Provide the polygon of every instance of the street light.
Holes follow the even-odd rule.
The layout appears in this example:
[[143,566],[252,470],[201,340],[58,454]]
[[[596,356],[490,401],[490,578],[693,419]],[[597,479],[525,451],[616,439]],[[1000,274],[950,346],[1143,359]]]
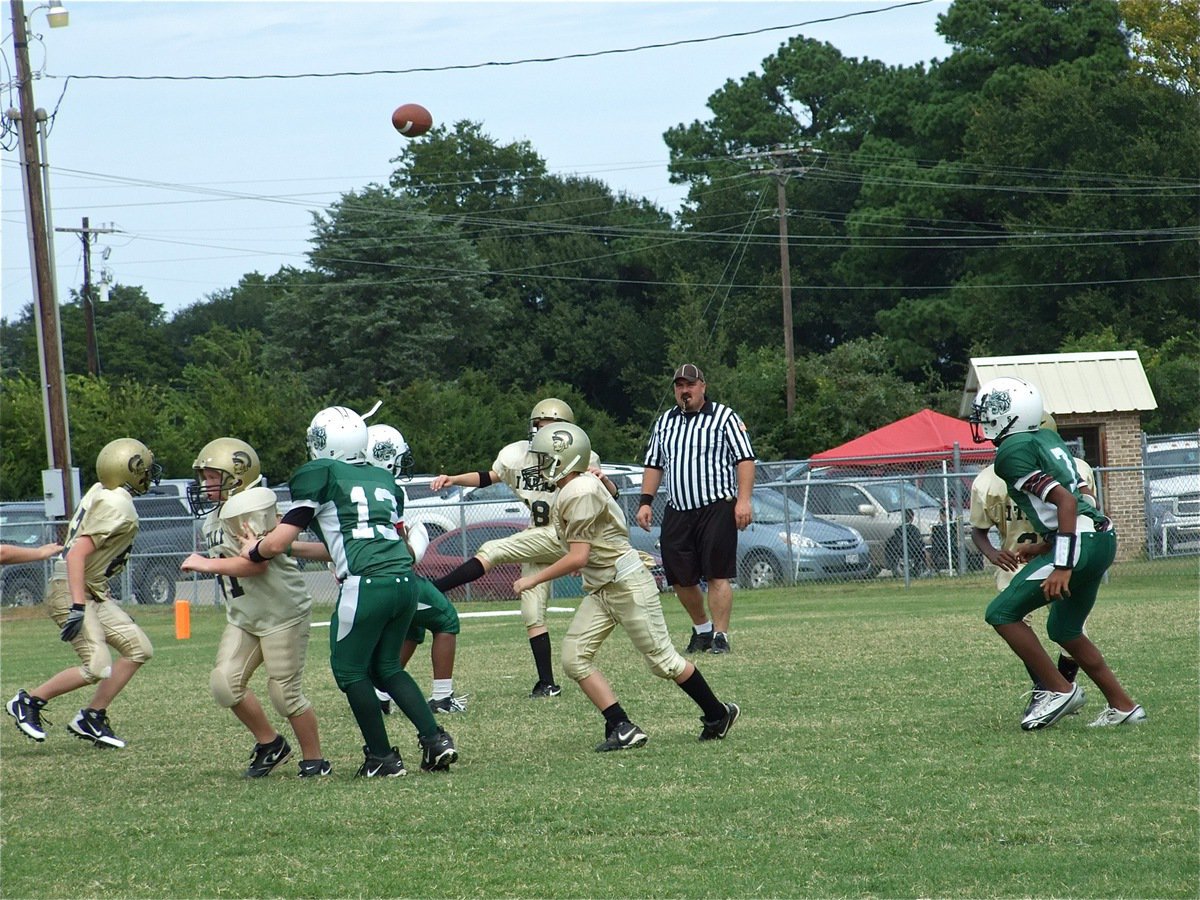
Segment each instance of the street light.
[[67,27],[69,24],[69,11],[59,2],[51,2],[48,6],[47,18],[51,28],[56,28]]

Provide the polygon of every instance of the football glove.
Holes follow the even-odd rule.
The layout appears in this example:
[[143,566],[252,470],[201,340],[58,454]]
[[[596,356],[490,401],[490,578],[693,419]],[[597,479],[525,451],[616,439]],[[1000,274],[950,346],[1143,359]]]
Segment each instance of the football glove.
[[85,608],[83,604],[73,604],[67,618],[60,631],[60,639],[65,642],[71,642],[76,638],[82,629],[84,620]]

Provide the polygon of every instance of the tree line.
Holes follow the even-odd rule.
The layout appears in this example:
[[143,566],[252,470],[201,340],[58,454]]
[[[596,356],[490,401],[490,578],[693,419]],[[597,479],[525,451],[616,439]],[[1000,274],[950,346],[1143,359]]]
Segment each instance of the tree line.
[[[1121,349],[1139,350],[1160,407],[1143,418],[1148,432],[1190,431],[1200,423],[1200,281],[1196,259],[1200,127],[1197,16],[1166,16],[1180,5],[1200,14],[1200,0],[1076,3],[1051,0],[957,0],[938,21],[951,55],[927,65],[896,66],[845,57],[830,44],[793,37],[749,76],[726,80],[709,98],[710,117],[666,130],[672,179],[689,189],[681,209],[670,212],[590,178],[552,173],[529,142],[497,143],[473,120],[440,126],[397,156],[389,184],[367,184],[315,215],[307,265],[244,278],[170,316],[137,285],[116,285],[95,309],[102,375],[87,376],[82,301],[77,292],[60,308],[74,458],[88,479],[97,450],[112,437],[131,435],[148,441],[172,476],[187,476],[196,450],[216,434],[239,435],[258,448],[268,477],[281,482],[304,457],[303,432],[314,411],[333,402],[363,409],[383,399],[378,419],[401,428],[424,472],[484,467],[502,444],[523,434],[531,405],[546,395],[568,400],[605,460],[638,461],[651,420],[670,400],[669,372],[683,360],[703,366],[713,395],[740,411],[763,458],[802,458],[928,406],[954,415],[971,356]],[[32,305],[1,321],[0,497],[37,496],[45,453]],[[795,414],[785,415],[778,190],[782,179],[789,237],[796,389]]]

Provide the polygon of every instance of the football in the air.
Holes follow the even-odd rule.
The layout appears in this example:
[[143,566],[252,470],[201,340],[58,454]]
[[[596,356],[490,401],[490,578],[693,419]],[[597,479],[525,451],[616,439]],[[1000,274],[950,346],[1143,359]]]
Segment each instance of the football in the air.
[[396,108],[392,115],[392,124],[399,133],[407,138],[412,138],[424,134],[432,127],[433,121],[430,112],[423,106],[413,103],[407,103]]

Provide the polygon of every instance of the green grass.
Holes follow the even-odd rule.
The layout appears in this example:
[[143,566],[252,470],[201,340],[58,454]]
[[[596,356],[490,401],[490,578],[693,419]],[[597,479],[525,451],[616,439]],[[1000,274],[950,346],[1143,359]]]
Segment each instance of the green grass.
[[[66,734],[64,724],[91,693],[83,691],[50,704],[51,734],[38,746],[8,722],[0,729],[2,832],[0,892],[4,897],[1152,897],[1196,897],[1200,892],[1196,563],[1118,565],[1089,623],[1089,632],[1151,719],[1140,728],[1088,729],[1104,700],[1090,683],[1083,713],[1041,733],[1018,730],[1025,671],[981,618],[991,592],[987,579],[928,581],[907,592],[880,583],[736,594],[732,655],[698,660],[718,695],[741,703],[744,716],[726,741],[700,745],[697,710],[679,690],[650,676],[620,631],[605,645],[601,662],[626,708],[651,737],[644,750],[596,755],[603,721],[573,684],[555,701],[525,700],[535,675],[519,619],[466,619],[455,687],[471,694],[468,713],[444,719],[463,755],[451,773],[366,782],[351,778],[362,758],[357,730],[328,670],[326,629],[313,635],[307,681],[335,776],[315,784],[280,774],[253,783],[240,779],[253,740],[208,694],[208,676],[224,616],[218,609],[193,609],[193,637],[176,642],[169,609],[137,609],[158,651],[109,712],[128,749],[101,752]],[[0,622],[3,700],[71,663],[74,657],[39,611],[9,611]],[[412,770],[419,760],[411,727],[393,716],[388,727]],[[663,598],[677,640],[688,628],[676,600]],[[420,651],[412,666],[420,683],[429,685],[428,653]],[[558,614],[550,622],[557,641],[569,618]]]

